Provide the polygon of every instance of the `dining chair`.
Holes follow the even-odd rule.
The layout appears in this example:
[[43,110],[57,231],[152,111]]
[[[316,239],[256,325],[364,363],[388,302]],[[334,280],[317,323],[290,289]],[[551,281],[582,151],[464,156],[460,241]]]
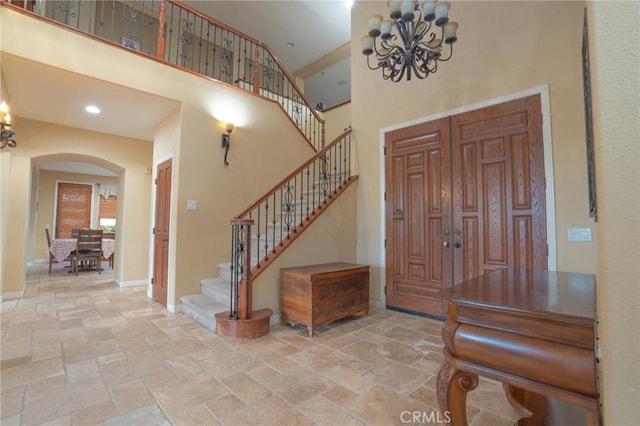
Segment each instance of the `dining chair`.
[[71,256],[72,271],[78,276],[78,266],[79,262],[83,262],[86,264],[85,269],[91,265],[95,265],[100,275],[101,273],[102,243],[102,229],[81,229],[78,231],[77,242],[77,247]]
[[[49,268],[48,272],[51,273],[53,263],[59,263],[59,262],[51,252],[50,250],[51,248],[51,239],[50,235],[49,230],[48,228],[45,228],[46,237],[49,251]],[[70,260],[69,256],[63,260]]]
[[[113,269],[114,261],[114,254],[116,253],[112,253],[108,258],[103,256],[102,259],[104,261],[108,261],[108,264],[111,269]],[[106,239],[114,239],[115,241],[115,232],[103,232],[103,240]]]

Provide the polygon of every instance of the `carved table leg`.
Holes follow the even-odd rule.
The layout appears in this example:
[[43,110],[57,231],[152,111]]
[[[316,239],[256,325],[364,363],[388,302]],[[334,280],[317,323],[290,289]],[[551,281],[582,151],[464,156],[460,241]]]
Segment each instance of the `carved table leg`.
[[437,392],[439,407],[442,413],[450,418],[452,426],[467,426],[466,405],[466,394],[477,387],[478,383],[478,379],[477,375],[458,370],[445,360],[439,371],[437,379]]

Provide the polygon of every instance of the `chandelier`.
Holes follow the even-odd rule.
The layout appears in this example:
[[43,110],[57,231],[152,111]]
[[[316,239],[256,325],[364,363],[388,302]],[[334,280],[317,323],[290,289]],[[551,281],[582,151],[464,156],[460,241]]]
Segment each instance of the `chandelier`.
[[8,146],[12,148],[16,146],[17,142],[12,138],[15,134],[11,129],[10,131],[11,123],[11,117],[9,113],[9,108],[5,101],[0,102],[0,149],[3,149]]
[[[448,61],[452,56],[452,46],[457,40],[456,34],[458,26],[457,22],[449,21],[448,14],[450,6],[449,2],[439,2],[427,0],[421,4],[416,0],[393,1],[388,1],[391,19],[385,19],[380,15],[372,15],[368,21],[369,33],[362,38],[362,53],[367,56],[367,64],[370,69],[375,70],[382,68],[383,79],[395,82],[402,80],[406,73],[407,81],[411,80],[412,73],[421,79],[428,77],[430,73],[436,73],[439,61]],[[371,64],[371,57],[375,51],[374,65]]]

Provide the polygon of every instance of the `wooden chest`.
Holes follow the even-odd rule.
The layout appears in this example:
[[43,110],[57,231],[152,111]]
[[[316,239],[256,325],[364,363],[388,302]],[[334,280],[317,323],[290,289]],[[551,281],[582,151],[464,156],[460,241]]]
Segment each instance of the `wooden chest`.
[[282,268],[280,273],[281,295],[281,319],[283,324],[291,321],[308,326],[309,337],[313,335],[313,329],[352,315],[368,315],[369,303],[369,266],[349,263],[336,262],[331,263],[290,268]]

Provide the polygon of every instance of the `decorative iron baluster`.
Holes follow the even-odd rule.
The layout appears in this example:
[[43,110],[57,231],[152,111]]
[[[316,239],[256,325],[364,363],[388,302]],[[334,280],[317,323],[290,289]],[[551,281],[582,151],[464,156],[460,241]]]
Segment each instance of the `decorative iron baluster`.
[[294,121],[298,127],[301,127],[302,121],[302,116],[301,97],[297,94],[299,93],[294,93],[292,101],[293,102],[292,109],[292,117]]
[[256,257],[256,267],[259,267],[260,259],[260,245],[261,235],[260,231],[261,213],[261,205],[258,205],[256,214],[257,218],[257,232],[256,236],[257,240],[256,246],[257,250]]
[[265,240],[264,244],[265,254],[264,259],[267,260],[268,258],[269,241],[268,240],[268,227],[267,229],[269,206],[269,202],[268,197],[265,201],[265,225],[264,234]]
[[[69,25],[69,18],[77,18],[77,5],[79,4],[79,0],[78,1],[66,0],[59,0],[54,2],[54,6],[52,12],[52,19],[65,24]],[[60,18],[56,18],[57,12],[63,16]]]
[[274,59],[270,56],[267,56],[263,62],[263,66],[262,81],[263,81],[262,88],[269,92],[273,92],[275,88],[274,87],[275,63]]
[[232,252],[231,279],[231,290],[232,298],[231,307],[231,315],[234,319],[238,319],[238,301],[240,297],[240,293],[246,266],[245,261],[245,253],[246,249],[245,245],[246,235],[246,228],[242,225],[233,225],[234,233],[234,238]]
[[233,78],[233,41],[228,38],[230,37],[224,37],[223,40],[224,45],[222,62],[221,63],[222,68],[221,73],[221,80],[228,82],[232,82]]
[[129,3],[124,3],[122,12],[123,26],[126,28],[123,32],[122,44],[130,48],[137,50],[141,50],[141,40],[139,34],[139,27],[141,26],[144,14],[135,6],[144,7],[144,0],[133,0]]
[[188,18],[184,18],[182,21],[183,26],[183,30],[180,36],[180,65],[186,68],[188,63],[192,61],[193,39],[193,22],[188,21]]
[[294,220],[295,208],[295,186],[289,182],[283,186],[284,191],[283,194],[283,201],[282,210],[284,214],[284,224],[283,229],[287,234],[287,238],[293,230],[292,224]]
[[323,201],[329,196],[330,184],[330,169],[328,163],[329,156],[325,153],[320,159],[321,163],[320,180],[320,189]]
[[310,179],[311,181],[310,167],[308,166],[304,169],[306,169],[306,178],[307,182],[306,197],[306,209],[307,219],[309,219],[310,213],[310,205],[309,201],[310,195]]
[[274,191],[273,196],[273,206],[272,213],[273,217],[272,222],[272,252],[275,253],[276,251],[276,242],[275,244],[276,238],[276,207],[275,209],[276,201],[276,194]]

